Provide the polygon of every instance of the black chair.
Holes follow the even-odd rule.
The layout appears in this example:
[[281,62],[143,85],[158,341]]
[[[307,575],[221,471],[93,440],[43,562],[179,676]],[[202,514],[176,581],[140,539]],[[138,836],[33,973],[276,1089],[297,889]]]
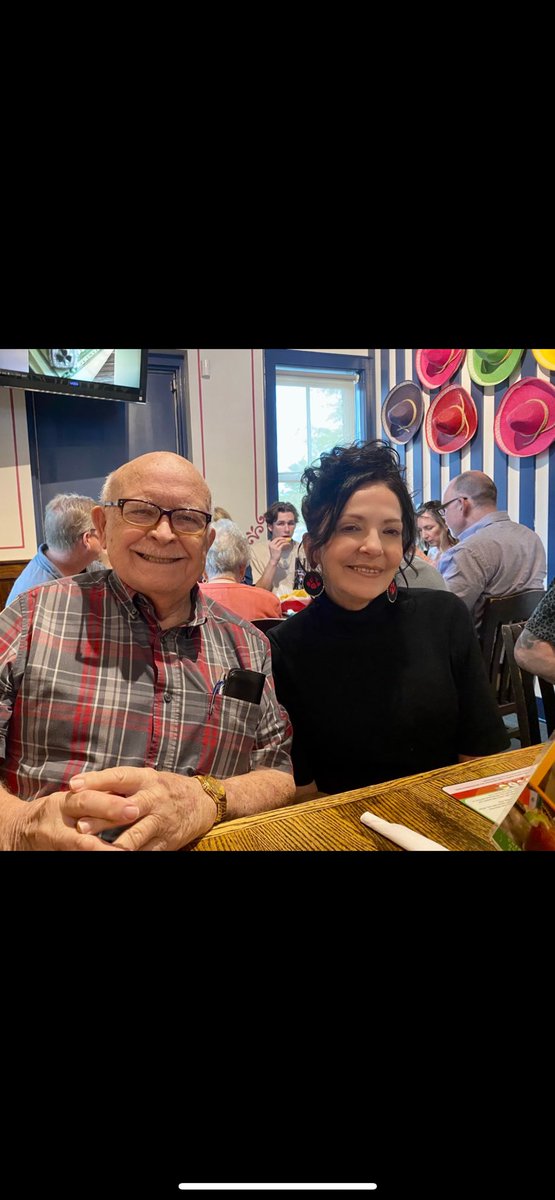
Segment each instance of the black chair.
[[262,619],[252,620],[251,623],[260,630],[265,633],[270,629],[283,623],[288,618],[266,618]]
[[504,648],[505,671],[515,704],[518,722],[518,730],[511,730],[512,736],[518,738],[523,746],[534,745],[541,741],[537,704],[534,681],[537,677],[543,704],[548,737],[555,728],[555,691],[552,683],[540,676],[535,676],[518,665],[515,659],[514,648],[517,640],[527,622],[523,621],[502,625],[502,637]]
[[527,620],[546,593],[543,589],[516,592],[508,596],[488,598],[485,603],[479,637],[490,681],[492,677],[491,664],[502,653],[502,638],[500,632],[501,625]]
[[517,712],[516,704],[511,688],[510,674],[506,663],[502,632],[502,625],[527,620],[546,593],[540,589],[517,592],[503,597],[488,598],[485,604],[479,637],[482,653],[491,687],[502,717]]

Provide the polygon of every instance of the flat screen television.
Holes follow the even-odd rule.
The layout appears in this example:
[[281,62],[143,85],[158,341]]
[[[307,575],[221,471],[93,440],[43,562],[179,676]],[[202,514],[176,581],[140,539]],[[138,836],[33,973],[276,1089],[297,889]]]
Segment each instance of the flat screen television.
[[146,402],[147,349],[0,349],[0,385],[41,392],[46,392],[83,397],[142,402]]

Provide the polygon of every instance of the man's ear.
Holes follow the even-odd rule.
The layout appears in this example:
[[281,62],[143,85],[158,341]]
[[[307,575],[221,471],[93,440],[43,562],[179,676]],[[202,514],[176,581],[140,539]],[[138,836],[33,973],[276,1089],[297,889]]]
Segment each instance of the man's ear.
[[100,505],[95,505],[91,511],[91,517],[103,549],[106,549],[106,513],[104,508]]
[[207,548],[206,546],[207,551],[211,546],[216,536],[216,532],[214,528],[210,526],[207,541]]

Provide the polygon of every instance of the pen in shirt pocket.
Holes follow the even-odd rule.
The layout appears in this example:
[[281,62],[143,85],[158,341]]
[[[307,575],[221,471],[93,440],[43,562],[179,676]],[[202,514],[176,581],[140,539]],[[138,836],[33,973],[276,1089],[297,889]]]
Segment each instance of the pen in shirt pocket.
[[212,690],[210,700],[208,712],[209,719],[213,713],[216,696],[222,692],[225,685],[227,674],[226,672],[222,678],[217,681]]

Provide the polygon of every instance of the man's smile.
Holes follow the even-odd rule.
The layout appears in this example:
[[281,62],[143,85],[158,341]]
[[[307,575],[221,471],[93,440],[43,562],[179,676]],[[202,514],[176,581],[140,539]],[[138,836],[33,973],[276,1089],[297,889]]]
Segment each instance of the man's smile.
[[182,561],[184,556],[171,557],[165,557],[153,556],[137,551],[134,552],[144,560],[148,562],[156,563],[160,565],[170,564]]

